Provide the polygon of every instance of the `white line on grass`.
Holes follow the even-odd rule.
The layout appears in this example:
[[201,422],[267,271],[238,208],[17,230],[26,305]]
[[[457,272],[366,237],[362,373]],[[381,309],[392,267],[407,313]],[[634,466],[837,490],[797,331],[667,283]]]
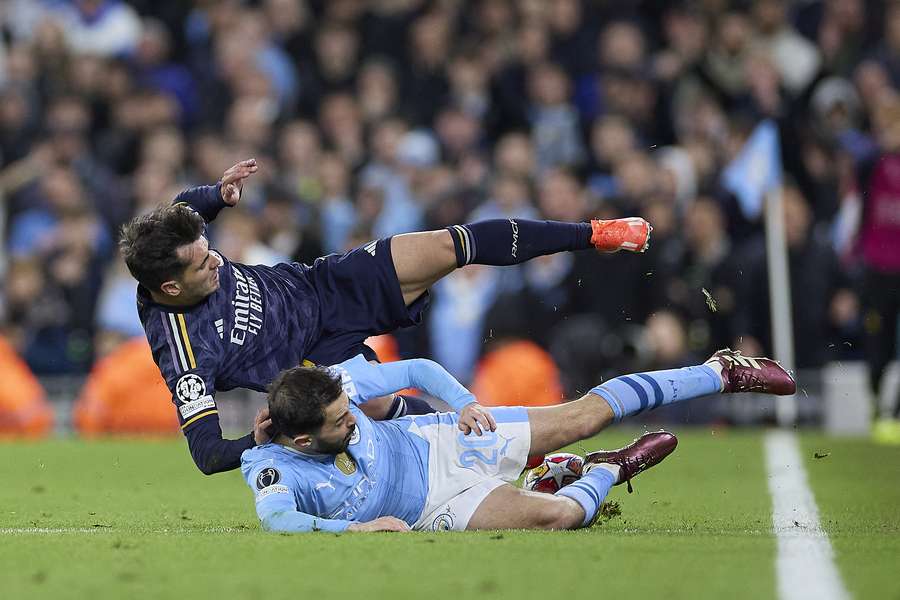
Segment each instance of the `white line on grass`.
[[32,527],[30,528],[0,528],[0,534],[5,535],[30,534],[53,534],[76,533],[95,533],[102,530],[99,528],[48,528]]
[[[52,528],[36,527],[14,528],[0,528],[0,535],[56,534],[87,533],[123,533],[118,528],[110,526],[105,526],[101,527],[81,528]],[[213,533],[241,533],[248,530],[248,528],[234,527],[205,527],[207,528],[185,529],[174,529],[166,528],[156,531],[150,531],[147,533],[163,534],[168,535],[198,533],[204,534]]]
[[835,566],[833,551],[827,535],[821,528],[815,498],[807,483],[807,477],[796,436],[793,432],[781,431],[772,431],[765,436],[765,449],[769,488],[773,504],[773,523],[777,541],[776,571],[778,595],[781,600],[845,600],[850,597]]

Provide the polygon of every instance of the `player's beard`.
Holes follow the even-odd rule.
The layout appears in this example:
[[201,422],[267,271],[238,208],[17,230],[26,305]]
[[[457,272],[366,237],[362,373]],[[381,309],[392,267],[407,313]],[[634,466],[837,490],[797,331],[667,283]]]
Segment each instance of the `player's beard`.
[[345,438],[336,442],[324,442],[320,440],[318,443],[318,447],[316,451],[323,454],[336,455],[346,451],[349,446],[349,443],[352,437],[352,430]]

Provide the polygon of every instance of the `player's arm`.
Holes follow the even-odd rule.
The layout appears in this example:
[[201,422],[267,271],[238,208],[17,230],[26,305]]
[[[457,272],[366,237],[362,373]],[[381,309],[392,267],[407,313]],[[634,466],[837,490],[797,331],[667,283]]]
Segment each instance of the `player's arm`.
[[274,484],[257,491],[256,509],[262,528],[271,532],[297,533],[323,531],[333,533],[352,532],[395,531],[409,531],[409,527],[405,522],[394,517],[382,517],[366,522],[360,522],[323,518],[297,510],[293,494],[286,485]]
[[338,533],[346,531],[351,521],[336,519],[325,519],[298,510],[294,489],[300,486],[290,472],[278,467],[270,460],[265,460],[249,467],[245,466],[244,475],[255,496],[256,511],[263,529],[274,532],[301,532],[324,531]]
[[237,440],[223,439],[215,397],[216,392],[215,383],[216,367],[220,359],[214,348],[209,347],[191,326],[190,316],[173,313],[164,315],[160,322],[153,320],[152,326],[147,330],[153,353],[153,357],[161,372],[171,393],[179,423],[186,438],[191,455],[198,468],[206,475],[236,469],[240,464],[240,455],[245,450],[269,439],[260,439],[262,415],[258,415],[255,431]]
[[273,532],[307,532],[322,531],[336,533],[344,532],[353,524],[349,521],[334,519],[325,519],[295,510],[281,510],[262,507],[258,503],[257,510],[263,529]]
[[213,185],[199,186],[185,190],[176,197],[172,204],[186,204],[195,210],[208,223],[214,220],[223,207],[237,205],[241,196],[243,181],[258,169],[255,159],[248,159],[234,165],[224,172],[220,181]]
[[251,471],[247,481],[255,493],[257,514],[263,529],[273,532],[297,533],[322,531],[334,533],[349,531],[409,531],[409,526],[401,520],[394,517],[383,517],[367,522],[357,522],[339,519],[327,519],[298,510],[294,492],[290,487],[297,485],[290,474],[272,466],[268,461]]
[[[427,359],[414,359],[381,364],[369,363],[360,355],[338,365],[348,373],[360,402],[411,387],[419,389],[445,402],[460,414],[459,429],[468,434],[470,430],[481,436],[483,427],[492,431],[496,429],[496,424],[490,412],[479,404],[473,394],[461,384],[439,364]],[[352,399],[354,395],[348,392],[348,396]]]
[[322,531],[335,533],[348,532],[405,531],[410,531],[409,526],[400,519],[393,517],[380,517],[368,522],[359,522],[334,519],[326,519],[294,510],[276,510],[260,514],[258,505],[258,513],[263,529],[273,532],[296,533]]
[[236,440],[224,439],[217,414],[207,414],[199,421],[185,428],[184,432],[192,458],[200,471],[207,475],[228,471],[238,468],[240,464],[240,456],[242,452],[257,445],[255,431]]

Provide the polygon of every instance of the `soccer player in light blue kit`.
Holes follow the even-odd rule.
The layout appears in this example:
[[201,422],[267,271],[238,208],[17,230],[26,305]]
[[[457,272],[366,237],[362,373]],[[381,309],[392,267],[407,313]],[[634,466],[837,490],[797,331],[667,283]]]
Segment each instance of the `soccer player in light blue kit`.
[[[755,392],[790,394],[796,390],[792,376],[773,360],[748,357],[723,349],[702,365],[618,377],[598,386],[578,400],[550,408],[497,407],[489,411],[477,403],[473,395],[434,362],[422,359],[372,365],[360,355],[330,368],[295,367],[284,372],[273,382],[268,399],[270,416],[278,432],[272,442],[243,452],[241,471],[255,494],[257,512],[264,528],[274,531],[377,531],[493,529],[516,528],[569,529],[590,525],[610,487],[629,480],[672,453],[677,442],[667,431],[646,434],[624,449],[588,453],[582,478],[553,494],[529,492],[510,485],[518,478],[529,456],[544,454],[593,435],[623,417],[674,402],[720,392]],[[447,402],[456,412],[371,421],[358,407],[367,400],[410,387],[419,388]]]

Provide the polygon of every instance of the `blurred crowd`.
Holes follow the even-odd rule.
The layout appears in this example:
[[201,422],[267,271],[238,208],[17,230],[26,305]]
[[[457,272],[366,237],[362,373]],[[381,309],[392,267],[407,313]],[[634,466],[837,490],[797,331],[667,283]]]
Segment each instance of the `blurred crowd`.
[[[433,357],[466,382],[485,351],[509,339],[530,339],[556,359],[567,392],[591,387],[599,375],[684,364],[724,346],[771,352],[764,229],[759,216],[748,216],[721,183],[721,173],[762,118],[778,123],[786,172],[783,199],[792,288],[797,367],[817,367],[833,359],[862,358],[866,337],[882,330],[881,353],[891,359],[895,343],[897,263],[860,243],[868,228],[900,226],[900,209],[867,210],[874,164],[900,147],[900,4],[859,0],[200,0],[177,2],[98,0],[8,0],[0,5],[0,195],[2,333],[36,374],[81,373],[124,340],[143,335],[134,304],[135,284],[116,255],[116,232],[124,221],[169,200],[186,186],[215,182],[234,161],[254,156],[262,167],[245,188],[240,207],[223,212],[211,229],[213,245],[235,262],[307,261],[384,236],[488,218],[540,218],[571,221],[641,214],[654,225],[651,249],[644,255],[560,254],[510,268],[468,266],[437,284],[425,325],[397,335],[401,354]],[[879,193],[900,195],[900,183],[887,174]],[[879,292],[889,312],[873,313]]]

